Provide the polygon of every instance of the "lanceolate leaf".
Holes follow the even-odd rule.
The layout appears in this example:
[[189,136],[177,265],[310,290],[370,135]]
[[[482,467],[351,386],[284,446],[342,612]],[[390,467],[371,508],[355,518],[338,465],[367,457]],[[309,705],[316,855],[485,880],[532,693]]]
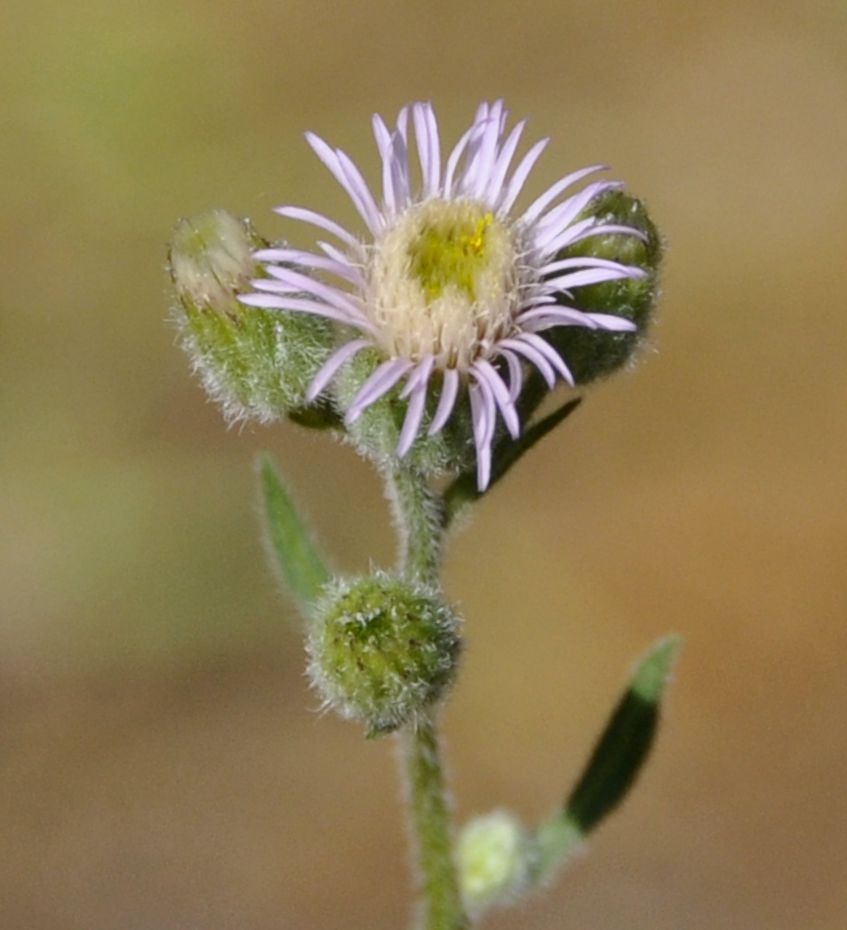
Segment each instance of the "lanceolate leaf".
[[570,854],[585,835],[619,804],[634,783],[649,753],[659,723],[660,703],[680,643],[676,637],[667,637],[660,640],[637,666],[629,685],[612,714],[581,776],[560,811],[539,829],[537,836],[539,859],[539,878],[543,878]]
[[566,802],[567,815],[586,833],[620,802],[634,782],[651,748],[659,720],[659,704],[671,665],[679,644],[673,637],[660,641],[638,666],[629,687],[623,695],[610,718],[580,779]]
[[285,584],[303,610],[307,610],[319,595],[324,584],[330,579],[330,575],[303,521],[299,515],[271,459],[267,454],[260,454],[258,462],[269,547]]

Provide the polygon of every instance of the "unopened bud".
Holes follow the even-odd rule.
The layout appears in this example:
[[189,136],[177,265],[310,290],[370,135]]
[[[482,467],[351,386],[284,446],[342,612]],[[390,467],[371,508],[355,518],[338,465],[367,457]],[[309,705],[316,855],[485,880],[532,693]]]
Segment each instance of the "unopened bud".
[[631,228],[641,235],[613,232],[588,237],[558,253],[555,260],[585,256],[604,259],[639,268],[645,272],[644,276],[622,278],[577,288],[570,304],[581,310],[623,317],[635,323],[636,329],[631,332],[592,330],[584,327],[564,326],[545,331],[544,336],[565,359],[577,384],[585,384],[608,375],[630,359],[644,338],[657,295],[657,279],[662,250],[660,237],[642,202],[622,191],[614,190],[599,196],[585,209],[583,217],[595,216],[598,224]]
[[326,702],[343,716],[364,721],[369,737],[389,732],[411,721],[441,696],[454,675],[460,649],[459,621],[435,590],[379,572],[368,577],[336,581],[317,608],[307,643],[310,678]]
[[286,314],[242,305],[237,298],[250,290],[249,280],[264,273],[253,257],[254,250],[267,246],[246,220],[240,220],[223,210],[213,210],[191,219],[179,221],[173,235],[169,253],[169,267],[178,303],[173,314],[183,338],[183,344],[209,395],[220,404],[229,420],[254,419],[264,423],[306,409],[305,395],[308,385],[332,347],[333,336],[328,323],[310,314]]
[[534,862],[533,849],[530,836],[519,820],[507,811],[498,811],[472,820],[463,828],[458,840],[457,851],[460,885],[465,906],[473,915],[492,906],[512,901],[529,888]]

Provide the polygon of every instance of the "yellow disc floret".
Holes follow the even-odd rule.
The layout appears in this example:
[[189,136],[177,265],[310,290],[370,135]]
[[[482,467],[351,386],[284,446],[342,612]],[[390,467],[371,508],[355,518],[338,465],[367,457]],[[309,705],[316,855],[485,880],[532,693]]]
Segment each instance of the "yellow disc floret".
[[447,216],[422,230],[417,240],[409,245],[409,253],[411,272],[420,282],[428,301],[431,302],[442,296],[446,288],[453,287],[463,293],[472,301],[476,299],[476,273],[485,261],[486,232],[493,222],[493,216],[489,211],[472,224],[466,221],[456,222],[455,218]]
[[432,200],[409,208],[374,246],[368,269],[369,295],[364,305],[378,330],[380,340],[387,354],[416,361],[433,354],[439,367],[454,367],[464,372],[476,358],[486,355],[493,344],[510,334],[518,307],[519,267],[514,232],[483,205],[471,200],[448,201]]

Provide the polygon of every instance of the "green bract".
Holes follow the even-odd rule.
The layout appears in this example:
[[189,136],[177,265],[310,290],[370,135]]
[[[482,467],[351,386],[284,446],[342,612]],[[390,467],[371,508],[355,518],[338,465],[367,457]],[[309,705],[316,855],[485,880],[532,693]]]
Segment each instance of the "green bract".
[[[445,473],[456,473],[470,466],[474,460],[473,435],[470,412],[467,403],[460,403],[443,429],[436,436],[427,436],[424,429],[404,460],[408,467],[429,476]],[[396,465],[396,449],[407,408],[407,401],[400,398],[400,388],[396,388],[368,407],[347,429],[347,436],[359,453],[376,464],[383,471],[392,470]],[[333,386],[336,402],[340,411],[346,410],[357,392],[383,359],[376,350],[369,349],[360,353],[340,370]],[[439,396],[435,391],[428,399],[423,422],[425,427],[431,419]]]

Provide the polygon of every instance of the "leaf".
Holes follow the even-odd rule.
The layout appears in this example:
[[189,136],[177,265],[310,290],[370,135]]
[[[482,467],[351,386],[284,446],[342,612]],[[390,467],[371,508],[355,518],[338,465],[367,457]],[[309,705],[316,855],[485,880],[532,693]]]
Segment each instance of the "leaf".
[[446,526],[465,505],[476,500],[493,487],[522,456],[531,449],[555,427],[575,411],[583,399],[578,397],[567,402],[551,413],[526,429],[516,441],[507,436],[499,442],[494,449],[491,480],[485,492],[478,491],[476,472],[475,468],[464,472],[449,485],[443,494],[445,519]]
[[539,829],[537,836],[540,880],[568,856],[587,833],[620,803],[634,783],[649,753],[658,727],[660,703],[680,642],[677,637],[666,637],[658,641],[636,668],[629,685],[612,714],[580,778],[560,811]]
[[312,605],[331,576],[311,538],[310,534],[298,513],[269,455],[263,452],[257,459],[269,546],[284,583],[304,612]]
[[679,642],[676,638],[669,637],[661,640],[639,664],[628,689],[623,695],[609,720],[580,779],[568,799],[565,806],[569,818],[577,824],[583,833],[587,833],[620,802],[633,784],[650,751],[659,721],[659,704]]

